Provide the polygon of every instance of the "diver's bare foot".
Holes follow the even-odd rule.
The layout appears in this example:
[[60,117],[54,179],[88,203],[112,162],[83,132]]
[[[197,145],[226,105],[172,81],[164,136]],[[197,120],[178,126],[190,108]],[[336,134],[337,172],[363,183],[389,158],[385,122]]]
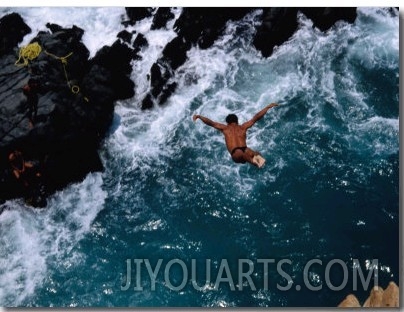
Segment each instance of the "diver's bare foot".
[[253,162],[258,168],[262,168],[264,165],[266,161],[261,155],[255,155],[253,158]]

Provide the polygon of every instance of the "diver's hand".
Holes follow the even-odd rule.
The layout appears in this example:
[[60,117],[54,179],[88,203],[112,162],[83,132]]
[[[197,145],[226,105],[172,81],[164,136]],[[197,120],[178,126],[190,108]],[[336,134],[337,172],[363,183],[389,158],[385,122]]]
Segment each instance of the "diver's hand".
[[268,110],[269,109],[276,106],[278,106],[280,105],[276,103],[272,103],[267,106]]
[[193,115],[193,119],[194,123],[199,117],[200,119],[200,115]]

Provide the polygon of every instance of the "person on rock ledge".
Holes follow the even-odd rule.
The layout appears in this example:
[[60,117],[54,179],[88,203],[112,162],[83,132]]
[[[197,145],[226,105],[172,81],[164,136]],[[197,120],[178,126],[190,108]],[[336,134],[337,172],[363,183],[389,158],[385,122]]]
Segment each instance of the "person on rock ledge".
[[25,188],[29,187],[33,184],[35,179],[41,177],[40,172],[34,170],[34,164],[31,162],[25,161],[21,152],[16,150],[9,154],[9,161],[14,177],[19,181],[21,181]]
[[28,82],[23,88],[23,92],[27,99],[28,115],[30,128],[34,128],[33,127],[36,121],[38,108],[38,95],[39,85],[38,81],[32,78],[30,78]]
[[210,119],[200,115],[193,115],[193,121],[200,119],[207,125],[212,127],[222,132],[224,135],[227,148],[234,162],[243,164],[247,162],[260,168],[265,164],[265,160],[260,153],[248,148],[246,142],[246,132],[251,127],[266,114],[269,109],[279,105],[275,103],[271,103],[259,112],[250,120],[240,125],[238,123],[238,117],[234,114],[229,114],[226,118],[227,125],[210,120]]
[[24,198],[25,203],[33,207],[45,207],[47,203],[46,196],[46,190],[45,186],[42,181],[43,177],[39,169],[39,165],[29,161],[25,161],[23,155],[20,151],[16,150],[9,154],[9,162],[12,169],[12,172],[16,180],[21,184],[23,188],[21,192]]

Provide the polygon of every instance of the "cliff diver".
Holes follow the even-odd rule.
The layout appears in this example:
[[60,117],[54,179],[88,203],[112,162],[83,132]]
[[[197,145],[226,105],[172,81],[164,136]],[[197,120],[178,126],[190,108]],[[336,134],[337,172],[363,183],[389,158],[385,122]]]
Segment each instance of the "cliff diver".
[[234,114],[229,114],[226,118],[227,125],[210,120],[210,119],[200,115],[193,115],[193,121],[199,119],[207,125],[212,127],[222,132],[224,135],[227,148],[234,162],[243,164],[247,162],[260,168],[265,164],[265,160],[260,153],[249,148],[246,143],[246,136],[247,130],[251,127],[267,113],[267,111],[273,107],[278,106],[276,103],[271,103],[259,112],[250,120],[240,125],[238,122],[238,117]]

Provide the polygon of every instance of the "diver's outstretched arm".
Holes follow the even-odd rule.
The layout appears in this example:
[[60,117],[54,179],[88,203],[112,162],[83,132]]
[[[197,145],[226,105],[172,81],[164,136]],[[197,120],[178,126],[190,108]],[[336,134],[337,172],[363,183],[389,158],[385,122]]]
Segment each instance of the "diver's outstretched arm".
[[266,114],[269,109],[273,107],[278,106],[278,104],[274,103],[272,103],[270,104],[260,111],[250,120],[242,124],[242,127],[246,129],[250,128],[251,127]]
[[221,131],[226,127],[226,125],[213,121],[206,117],[199,115],[194,115],[193,117],[193,121],[196,121],[198,119],[202,120],[205,124],[214,128]]

